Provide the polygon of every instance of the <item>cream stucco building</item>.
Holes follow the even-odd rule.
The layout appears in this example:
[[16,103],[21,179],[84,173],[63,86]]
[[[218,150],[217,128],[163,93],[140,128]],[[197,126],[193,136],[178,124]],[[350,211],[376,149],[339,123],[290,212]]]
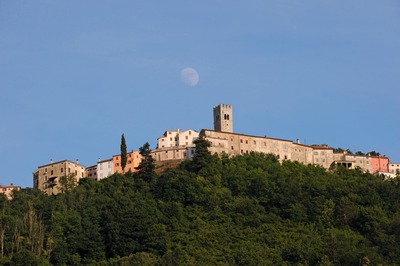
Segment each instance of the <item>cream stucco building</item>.
[[213,108],[214,118],[214,130],[205,129],[201,130],[200,135],[205,137],[211,143],[210,152],[219,154],[224,153],[231,156],[247,154],[251,152],[271,153],[277,156],[280,161],[287,160],[297,161],[306,164],[316,164],[321,166],[327,168],[333,163],[333,149],[327,146],[310,146],[301,144],[299,138],[295,142],[287,140],[265,136],[255,136],[244,134],[233,133],[233,114],[231,105],[221,104]]
[[187,159],[193,157],[195,149],[194,148],[195,146],[193,142],[199,137],[199,132],[194,130],[190,130],[183,131],[179,129],[175,130],[169,130],[164,133],[163,136],[158,138],[157,142],[158,144],[156,149],[151,152],[152,157],[158,162],[173,160],[182,160]]
[[21,189],[21,187],[19,186],[14,186],[14,185],[12,182],[9,186],[5,185],[0,185],[0,193],[5,194],[5,195],[10,201],[13,197],[13,191],[15,190],[17,191]]
[[80,179],[85,177],[85,173],[86,167],[80,164],[78,160],[74,162],[67,160],[60,161],[58,162],[54,162],[51,160],[50,164],[39,166],[37,170],[33,174],[34,188],[39,189],[43,191],[48,195],[61,193],[60,177],[70,176],[74,178],[77,183]]

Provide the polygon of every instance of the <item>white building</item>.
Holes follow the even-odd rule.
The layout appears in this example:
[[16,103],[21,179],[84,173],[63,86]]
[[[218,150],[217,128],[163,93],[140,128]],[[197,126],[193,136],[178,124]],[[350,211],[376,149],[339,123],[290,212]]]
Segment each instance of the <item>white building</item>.
[[101,160],[99,161],[97,165],[97,180],[100,180],[112,175],[114,172],[114,167],[113,158],[109,158],[111,159]]
[[193,130],[189,130],[183,131],[179,129],[175,130],[169,130],[165,132],[163,136],[158,138],[158,144],[157,149],[153,150],[151,153],[153,157],[156,161],[183,160],[193,157],[195,144],[193,143],[199,136],[199,132]]
[[400,172],[400,163],[389,163],[389,172],[393,174],[398,174],[396,173]]

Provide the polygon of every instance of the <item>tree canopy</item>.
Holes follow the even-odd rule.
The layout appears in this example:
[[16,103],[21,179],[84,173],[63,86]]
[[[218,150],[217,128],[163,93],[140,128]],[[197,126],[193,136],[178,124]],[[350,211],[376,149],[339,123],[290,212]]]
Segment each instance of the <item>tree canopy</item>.
[[81,179],[78,185],[70,187],[66,193],[48,196],[38,190],[24,189],[15,192],[12,201],[0,196],[0,265],[9,265],[167,265],[362,265],[398,265],[400,256],[400,178],[386,180],[382,177],[338,167],[330,171],[318,166],[288,161],[281,163],[274,155],[268,154],[251,153],[231,158],[225,155],[220,157],[199,151],[197,158],[161,173],[154,173],[154,162],[149,160],[150,146],[146,143],[140,150],[144,160],[135,173],[116,174],[100,181]]

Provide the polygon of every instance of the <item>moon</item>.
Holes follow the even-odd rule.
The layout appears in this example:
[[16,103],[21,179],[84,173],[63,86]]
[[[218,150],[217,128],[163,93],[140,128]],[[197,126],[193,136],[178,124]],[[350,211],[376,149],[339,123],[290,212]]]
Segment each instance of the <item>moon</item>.
[[180,73],[181,73],[181,77],[184,82],[188,85],[192,87],[196,86],[198,84],[199,80],[199,75],[197,71],[194,68],[188,67],[184,68],[183,68]]

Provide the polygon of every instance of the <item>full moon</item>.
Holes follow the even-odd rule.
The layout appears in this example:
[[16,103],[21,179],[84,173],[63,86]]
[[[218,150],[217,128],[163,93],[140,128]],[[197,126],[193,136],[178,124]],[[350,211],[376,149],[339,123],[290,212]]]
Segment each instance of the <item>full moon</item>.
[[194,69],[190,67],[187,67],[181,70],[181,77],[184,82],[188,85],[193,87],[197,85],[199,81],[199,76],[198,72]]

